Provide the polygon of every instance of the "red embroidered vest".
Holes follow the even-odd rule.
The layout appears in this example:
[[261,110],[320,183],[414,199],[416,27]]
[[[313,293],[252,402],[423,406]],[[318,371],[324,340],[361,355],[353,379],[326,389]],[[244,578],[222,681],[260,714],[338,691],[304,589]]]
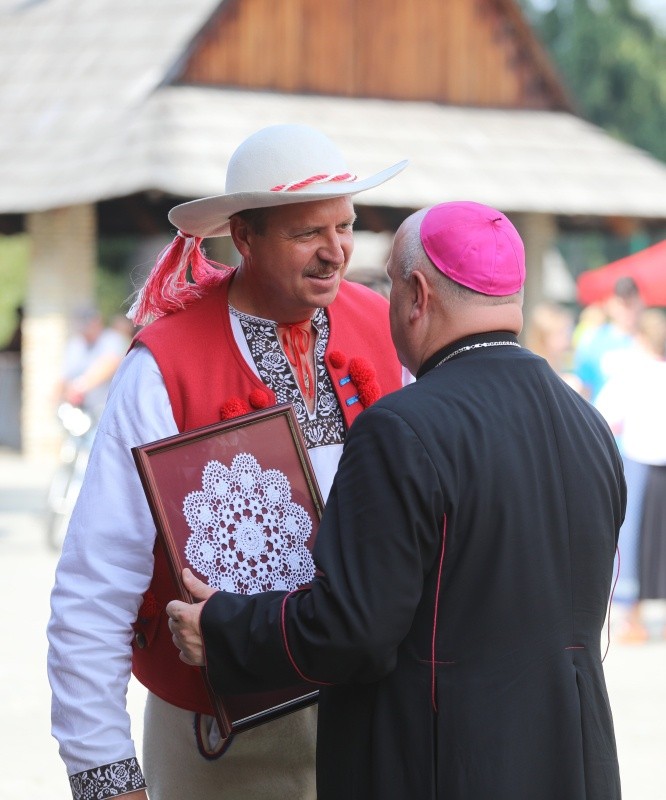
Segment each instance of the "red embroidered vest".
[[[275,395],[250,369],[235,343],[228,312],[228,279],[202,299],[184,310],[158,319],[139,332],[135,338],[151,350],[164,379],[176,423],[181,432],[211,424],[225,418],[275,404]],[[383,395],[402,386],[401,369],[391,340],[386,299],[363,286],[343,281],[335,301],[326,309],[331,330],[324,360],[348,429],[363,408]],[[153,578],[136,622],[133,644],[133,671],[138,680],[152,692],[171,704],[188,710],[213,714],[200,672],[180,662],[168,628],[165,606],[176,594],[163,549],[156,541]]]

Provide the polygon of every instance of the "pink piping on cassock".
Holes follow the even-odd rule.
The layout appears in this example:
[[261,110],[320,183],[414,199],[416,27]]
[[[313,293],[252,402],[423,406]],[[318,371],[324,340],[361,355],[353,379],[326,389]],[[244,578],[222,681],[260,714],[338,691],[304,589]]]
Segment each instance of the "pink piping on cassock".
[[444,517],[442,536],[442,542],[438,572],[437,583],[433,620],[431,659],[431,668],[432,672],[431,685],[431,698],[434,712],[438,713],[436,694],[436,636],[441,582],[446,542],[446,536],[447,518],[445,514]]
[[287,640],[285,618],[285,609],[287,600],[298,592],[305,590],[308,587],[303,587],[303,588],[295,590],[287,594],[283,600],[281,608],[281,631],[283,644],[289,660],[293,668],[300,678],[307,682],[319,684],[321,685],[332,686],[333,684],[322,681],[315,680],[304,675],[297,665],[293,657]]
[[607,611],[607,642],[605,651],[601,661],[604,662],[609,650],[611,641],[610,634],[610,628],[611,622],[610,617],[614,593],[619,579],[621,563],[619,546],[617,544],[616,546],[617,568],[615,577],[608,602]]

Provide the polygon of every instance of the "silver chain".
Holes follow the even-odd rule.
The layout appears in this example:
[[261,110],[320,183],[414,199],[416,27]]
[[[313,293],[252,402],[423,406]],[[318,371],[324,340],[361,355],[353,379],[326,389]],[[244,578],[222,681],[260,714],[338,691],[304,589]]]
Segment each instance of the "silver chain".
[[462,347],[454,351],[445,357],[436,364],[435,368],[440,366],[461,353],[481,348],[499,346],[507,346],[522,347],[519,343],[511,341],[494,341],[492,342],[483,342]]

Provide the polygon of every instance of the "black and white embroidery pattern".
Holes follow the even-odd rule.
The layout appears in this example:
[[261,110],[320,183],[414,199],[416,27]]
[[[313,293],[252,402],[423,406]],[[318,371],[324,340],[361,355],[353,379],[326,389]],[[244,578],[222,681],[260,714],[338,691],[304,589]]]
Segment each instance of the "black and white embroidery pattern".
[[288,478],[278,469],[263,470],[255,457],[248,453],[240,453],[233,457],[230,468],[215,459],[207,463],[202,473],[202,489],[188,493],[183,502],[183,511],[191,532],[185,547],[185,555],[191,565],[207,578],[210,586],[234,593],[247,594],[273,590],[291,591],[311,581],[315,573],[314,561],[306,545],[312,531],[312,521],[304,507],[292,501],[292,490]]
[[342,444],[345,430],[342,414],[324,363],[324,356],[329,336],[329,323],[324,309],[317,309],[312,320],[314,327],[318,334],[315,349],[316,390],[315,413],[310,417],[300,389],[278,339],[276,323],[242,313],[230,306],[230,313],[240,321],[244,336],[262,381],[275,393],[278,404],[292,402],[297,418],[308,448],[333,444]]
[[124,794],[146,788],[146,784],[136,758],[130,758],[78,773],[70,777],[70,784],[74,800],[106,800]]

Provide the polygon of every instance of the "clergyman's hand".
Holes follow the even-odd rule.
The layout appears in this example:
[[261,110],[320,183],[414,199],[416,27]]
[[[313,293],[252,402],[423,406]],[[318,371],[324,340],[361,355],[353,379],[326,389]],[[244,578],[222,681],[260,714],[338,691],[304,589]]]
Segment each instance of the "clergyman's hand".
[[204,603],[216,590],[196,578],[189,569],[185,568],[182,575],[185,586],[195,599],[201,601],[191,604],[176,600],[170,601],[165,609],[169,618],[168,624],[174,644],[180,651],[180,658],[183,662],[195,666],[205,666],[204,649],[200,629],[200,618]]

